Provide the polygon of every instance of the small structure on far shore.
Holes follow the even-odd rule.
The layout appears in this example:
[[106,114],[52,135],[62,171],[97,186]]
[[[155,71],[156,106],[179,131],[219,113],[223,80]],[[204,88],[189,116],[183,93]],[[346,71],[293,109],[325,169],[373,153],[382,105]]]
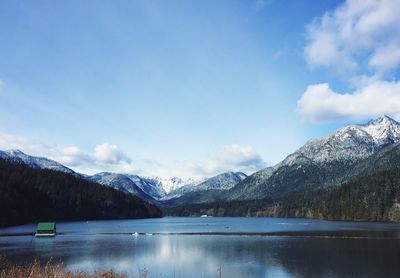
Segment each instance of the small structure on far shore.
[[55,236],[56,234],[56,224],[53,222],[39,222],[37,225],[35,236],[37,237],[46,236]]

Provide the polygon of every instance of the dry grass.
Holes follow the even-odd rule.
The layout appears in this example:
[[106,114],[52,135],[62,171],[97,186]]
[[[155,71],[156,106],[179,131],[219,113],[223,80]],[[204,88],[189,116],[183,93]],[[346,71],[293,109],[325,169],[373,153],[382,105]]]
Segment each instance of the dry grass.
[[[36,260],[30,264],[26,266],[17,265],[8,263],[5,259],[0,257],[0,278],[130,278],[126,275],[120,274],[112,271],[98,272],[91,274],[84,272],[65,272],[62,263],[54,263],[50,260],[45,264],[41,264]],[[147,271],[145,270],[140,272],[140,278],[147,278]]]

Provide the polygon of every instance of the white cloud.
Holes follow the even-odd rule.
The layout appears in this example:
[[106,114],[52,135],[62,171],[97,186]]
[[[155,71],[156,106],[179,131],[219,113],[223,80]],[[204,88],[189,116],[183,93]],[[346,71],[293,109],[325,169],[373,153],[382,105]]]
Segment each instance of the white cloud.
[[0,94],[4,88],[5,83],[4,82],[3,80],[0,80]]
[[130,163],[131,161],[128,156],[123,153],[119,148],[117,145],[114,145],[106,143],[95,146],[94,157],[98,162],[112,164],[118,164],[122,162]]
[[114,173],[131,174],[142,174],[142,169],[138,167],[136,162],[132,162],[128,163],[127,162],[123,162],[116,164],[109,164],[93,162],[91,163],[84,163],[71,168],[81,173],[89,174],[93,174],[101,172],[110,172]]
[[368,85],[352,93],[341,94],[333,91],[327,83],[313,85],[309,86],[302,96],[297,105],[298,109],[304,120],[312,122],[325,122],[333,119],[344,118],[371,118],[385,114],[391,115],[398,119],[400,114],[400,82],[391,82],[379,81]]
[[87,163],[92,163],[93,161],[92,156],[81,151],[78,147],[74,146],[70,146],[68,147],[59,149],[58,147],[53,149],[51,153],[51,158],[67,166],[78,166]]
[[305,58],[312,67],[325,67],[336,71],[346,77],[354,89],[351,93],[337,93],[330,89],[328,84],[318,84],[310,85],[303,94],[297,104],[298,111],[305,120],[316,122],[324,122],[339,118],[369,118],[384,114],[395,116],[400,115],[400,89],[399,82],[395,80],[387,81],[400,65],[400,18],[398,14],[400,7],[400,0],[347,0],[332,11],[328,11],[322,16],[314,20],[307,28],[307,44],[304,51]]
[[392,44],[388,44],[390,45],[381,46],[377,48],[374,55],[369,61],[369,66],[378,72],[378,73],[385,72],[389,71],[396,68],[399,65],[400,61],[400,48],[398,45]]
[[76,146],[72,146],[60,149],[58,148],[52,151],[51,158],[70,167],[73,167],[79,171],[92,174],[98,172],[107,171],[112,172],[133,174],[140,170],[132,161],[127,154],[124,153],[117,145],[106,143],[94,146],[94,151],[90,153],[86,153],[82,151]]
[[61,147],[55,143],[29,139],[0,132],[0,150],[18,149],[30,155],[47,157],[61,163],[66,166],[78,172],[86,174],[93,174],[106,171],[109,172],[133,174],[138,174],[150,176],[159,176],[165,178],[176,176],[184,178],[200,178],[209,177],[227,171],[242,171],[248,174],[265,167],[265,163],[259,154],[251,146],[228,145],[223,147],[207,158],[201,161],[178,161],[169,165],[165,165],[150,159],[140,159],[133,161],[126,153],[122,151],[118,145],[106,143],[95,146],[91,152],[82,151],[79,147],[73,146]]
[[348,0],[333,11],[326,12],[323,16],[314,20],[307,28],[307,34],[308,42],[305,48],[305,56],[310,65],[314,67],[331,67],[342,73],[363,74],[377,74],[382,75],[398,67],[400,63],[400,18],[397,13],[400,9],[400,0]]
[[265,162],[257,152],[251,146],[227,145],[204,161],[189,161],[185,163],[183,172],[190,173],[191,176],[198,177],[211,176],[228,171],[241,171],[249,174],[265,167]]
[[93,152],[85,152],[76,146],[61,147],[54,143],[30,139],[19,136],[12,135],[4,133],[0,133],[0,150],[18,149],[30,155],[47,157],[56,161],[79,172],[90,174],[98,172],[107,171],[122,173],[128,173],[133,174],[141,171],[133,161],[116,145],[106,143],[95,146]]
[[4,133],[0,133],[0,149],[2,150],[15,149],[19,149],[34,155],[41,156],[47,155],[57,148],[57,145],[51,142],[45,142],[37,140],[33,140],[22,137]]

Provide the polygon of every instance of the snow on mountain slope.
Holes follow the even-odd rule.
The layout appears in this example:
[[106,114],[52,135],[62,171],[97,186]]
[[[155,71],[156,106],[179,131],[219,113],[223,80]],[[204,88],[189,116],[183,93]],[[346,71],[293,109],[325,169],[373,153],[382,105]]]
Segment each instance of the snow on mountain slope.
[[35,169],[49,169],[59,171],[76,175],[104,185],[110,186],[129,193],[137,195],[145,195],[158,200],[168,194],[168,193],[185,185],[194,182],[191,180],[186,180],[175,177],[170,179],[165,179],[157,177],[143,177],[136,175],[132,175],[108,173],[103,172],[92,176],[88,176],[74,172],[73,170],[53,160],[47,158],[28,155],[19,150],[9,150],[5,151],[0,151],[0,158],[16,163],[24,164]]
[[189,179],[182,179],[178,177],[174,177],[169,179],[152,176],[142,176],[141,178],[149,182],[162,189],[165,193],[164,195],[166,195],[173,191],[178,189],[186,185],[195,183],[195,180]]
[[169,199],[181,197],[181,196],[190,192],[204,191],[209,190],[229,190],[241,181],[245,179],[247,175],[241,172],[227,172],[220,174],[213,177],[189,184],[182,187],[173,191],[163,199]]
[[243,180],[247,177],[247,175],[241,172],[226,172],[210,178],[199,184],[194,187],[194,191],[207,190],[213,189],[220,190],[227,190],[231,188],[238,183]]
[[202,179],[197,181],[191,181],[193,182],[184,185],[171,191],[170,193],[163,197],[163,200],[168,200],[173,198],[177,198],[185,194],[190,192],[195,191],[196,186],[206,180],[208,179]]
[[56,171],[59,171],[76,175],[79,175],[69,168],[53,160],[47,159],[49,158],[31,156],[26,154],[19,150],[9,150],[5,151],[0,151],[0,157],[9,161],[13,163],[24,164],[32,168],[37,169],[48,169]]
[[212,189],[225,190],[229,189],[245,178],[246,174],[239,172],[227,172],[211,178],[195,181],[190,179],[186,180],[178,178],[165,179],[157,177],[147,177],[143,176],[109,173],[100,173],[87,178],[90,180],[108,186],[115,188],[122,191],[137,195],[143,198],[151,198],[155,200],[166,200],[179,197],[189,192]]
[[121,174],[109,173],[100,173],[87,178],[94,181],[107,186],[111,186],[119,190],[133,194],[138,195],[138,194],[142,197],[151,198],[155,200],[168,199],[169,193],[186,185],[192,182],[192,180],[184,180],[176,177],[169,179],[165,179],[157,177],[148,177],[136,175]]
[[86,178],[89,180],[106,186],[108,186],[126,193],[129,193],[138,196],[147,200],[152,199],[152,196],[146,192],[139,186],[138,186],[136,182],[131,179],[128,175],[111,173],[106,172],[102,172]]
[[148,177],[143,177],[136,175],[127,175],[131,180],[145,192],[149,195],[158,200],[165,196],[167,194],[162,184],[157,181],[159,180],[152,178],[154,179],[146,178]]
[[177,189],[185,185],[194,183],[194,181],[190,179],[186,180],[176,177],[169,179],[154,177],[142,177],[137,175],[133,175],[110,173],[105,172],[96,174],[92,176],[83,175],[75,172],[71,169],[53,160],[47,158],[28,155],[19,150],[8,150],[6,151],[0,151],[0,157],[14,163],[24,164],[35,169],[48,169],[72,174],[106,186],[110,186],[119,190],[132,194],[137,195],[142,198],[159,200],[172,191]]
[[359,125],[350,125],[338,130],[330,135],[316,139],[311,140],[295,152],[287,157],[281,162],[273,167],[270,167],[259,171],[258,177],[266,178],[272,175],[276,169],[286,165],[291,165],[298,162],[300,158],[305,158],[310,160],[315,163],[320,164],[328,163],[334,161],[355,161],[369,156],[387,146],[400,141],[400,123],[387,116],[382,116],[365,124]]
[[325,137],[309,141],[295,153],[304,155],[314,161],[321,162],[325,162],[333,160],[350,159],[359,159],[370,155],[386,146],[400,141],[400,123],[399,123],[387,116],[383,116],[364,125],[353,125],[347,126]]
[[134,175],[107,173],[100,173],[90,177],[79,174],[57,162],[46,158],[30,156],[18,150],[0,151],[0,157],[15,163],[23,163],[33,168],[48,169],[70,173],[147,199],[162,200],[179,197],[186,193],[214,189],[227,191],[227,199],[254,198],[260,198],[274,194],[281,196],[283,192],[291,192],[295,190],[303,190],[306,185],[310,188],[314,186],[327,186],[340,182],[340,174],[360,160],[370,156],[388,146],[400,141],[400,124],[386,115],[362,125],[349,125],[327,136],[307,142],[305,145],[276,165],[262,170],[246,178],[243,173],[228,172],[211,178],[198,181],[181,179],[176,177],[169,179],[165,179],[157,177],[145,177]]
[[232,189],[227,195],[226,199],[242,199],[272,197],[281,197],[292,192],[304,190],[306,186],[309,190],[318,186],[329,186],[342,182],[344,177],[343,173],[349,170],[354,163],[370,156],[375,153],[392,144],[400,141],[400,123],[387,116],[382,116],[365,124],[359,125],[349,125],[327,136],[309,141],[305,145],[276,165],[257,172],[247,178]]
[[[261,198],[267,196],[282,196],[295,190],[301,191],[306,184],[310,188],[317,186],[329,186],[342,181],[343,173],[356,162],[367,157],[392,144],[400,141],[400,124],[386,115],[362,125],[349,125],[327,136],[309,141],[305,145],[276,165],[262,170],[246,178],[243,173],[228,172],[209,179],[197,181],[176,178],[166,179],[157,177],[107,173],[101,173],[85,178],[147,199],[158,200],[165,200],[182,196],[187,193],[214,189],[227,191],[227,199],[254,198]],[[0,157],[16,163],[23,163],[33,168],[50,169],[83,176],[55,161],[45,158],[30,156],[17,150],[0,151]]]

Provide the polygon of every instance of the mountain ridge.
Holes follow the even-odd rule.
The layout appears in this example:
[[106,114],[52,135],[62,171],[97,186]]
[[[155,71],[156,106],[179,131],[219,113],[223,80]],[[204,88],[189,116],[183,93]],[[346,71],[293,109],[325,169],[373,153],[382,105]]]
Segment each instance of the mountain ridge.
[[25,164],[13,162],[0,158],[0,226],[7,226],[46,221],[67,221],[113,219],[124,219],[158,217],[162,217],[162,213],[159,208],[137,197],[84,179],[69,173],[47,169],[35,169]]
[[[45,169],[67,173],[71,174],[77,177],[122,191],[139,197],[149,202],[159,204],[171,198],[177,198],[188,192],[195,191],[206,190],[205,182],[210,179],[192,180],[194,179],[182,179],[178,177],[173,177],[169,179],[152,176],[142,176],[130,174],[103,172],[97,173],[93,175],[86,175],[78,173],[56,161],[43,157],[38,157],[29,155],[19,150],[12,150],[0,151],[0,157],[13,163],[26,165],[34,169]],[[231,188],[233,180],[240,181],[239,176],[243,177],[244,173],[236,172],[226,172],[210,178],[215,180],[218,185],[211,186],[212,188],[225,190]],[[221,176],[231,180],[224,182],[227,184],[222,184]],[[200,184],[204,184],[199,188],[195,187]],[[183,187],[187,190],[179,190]]]
[[35,169],[46,169],[58,171],[78,175],[82,175],[77,173],[71,169],[65,166],[60,163],[45,157],[39,157],[28,155],[21,151],[17,149],[12,149],[10,150],[0,151],[0,157],[11,162],[19,164],[24,164],[29,166]]
[[176,177],[169,179],[164,179],[152,176],[144,176],[104,172],[89,176],[79,174],[57,162],[50,159],[30,156],[18,150],[0,151],[0,156],[15,163],[24,163],[34,168],[42,168],[70,173],[93,182],[99,183],[139,197],[150,202],[159,204],[178,205],[185,203],[204,203],[218,201],[251,200],[267,198],[279,198],[312,190],[329,188],[348,181],[361,170],[357,167],[357,163],[391,146],[400,142],[400,123],[387,116],[383,116],[363,124],[348,125],[325,136],[307,141],[304,145],[274,166],[265,168],[248,176],[239,172],[226,172],[201,181],[185,180]]
[[365,158],[390,145],[400,141],[400,123],[387,116],[382,116],[365,124],[355,125],[349,125],[335,131],[326,136],[311,140],[307,142],[295,152],[289,155],[282,161],[274,166],[263,169],[251,175],[227,192],[224,198],[228,200],[241,199],[257,199],[267,197],[280,197],[285,194],[312,188],[329,186],[343,182],[340,173],[348,171],[351,166],[359,160]]
[[216,216],[247,216],[292,217],[318,218],[332,220],[369,221],[389,221],[400,222],[400,141],[387,147],[362,160],[355,164],[347,181],[337,186],[300,192],[281,198],[266,198],[255,200],[233,200],[229,201],[219,200],[212,202],[198,204],[194,203],[173,207],[166,210],[167,215],[194,216],[205,214]]

